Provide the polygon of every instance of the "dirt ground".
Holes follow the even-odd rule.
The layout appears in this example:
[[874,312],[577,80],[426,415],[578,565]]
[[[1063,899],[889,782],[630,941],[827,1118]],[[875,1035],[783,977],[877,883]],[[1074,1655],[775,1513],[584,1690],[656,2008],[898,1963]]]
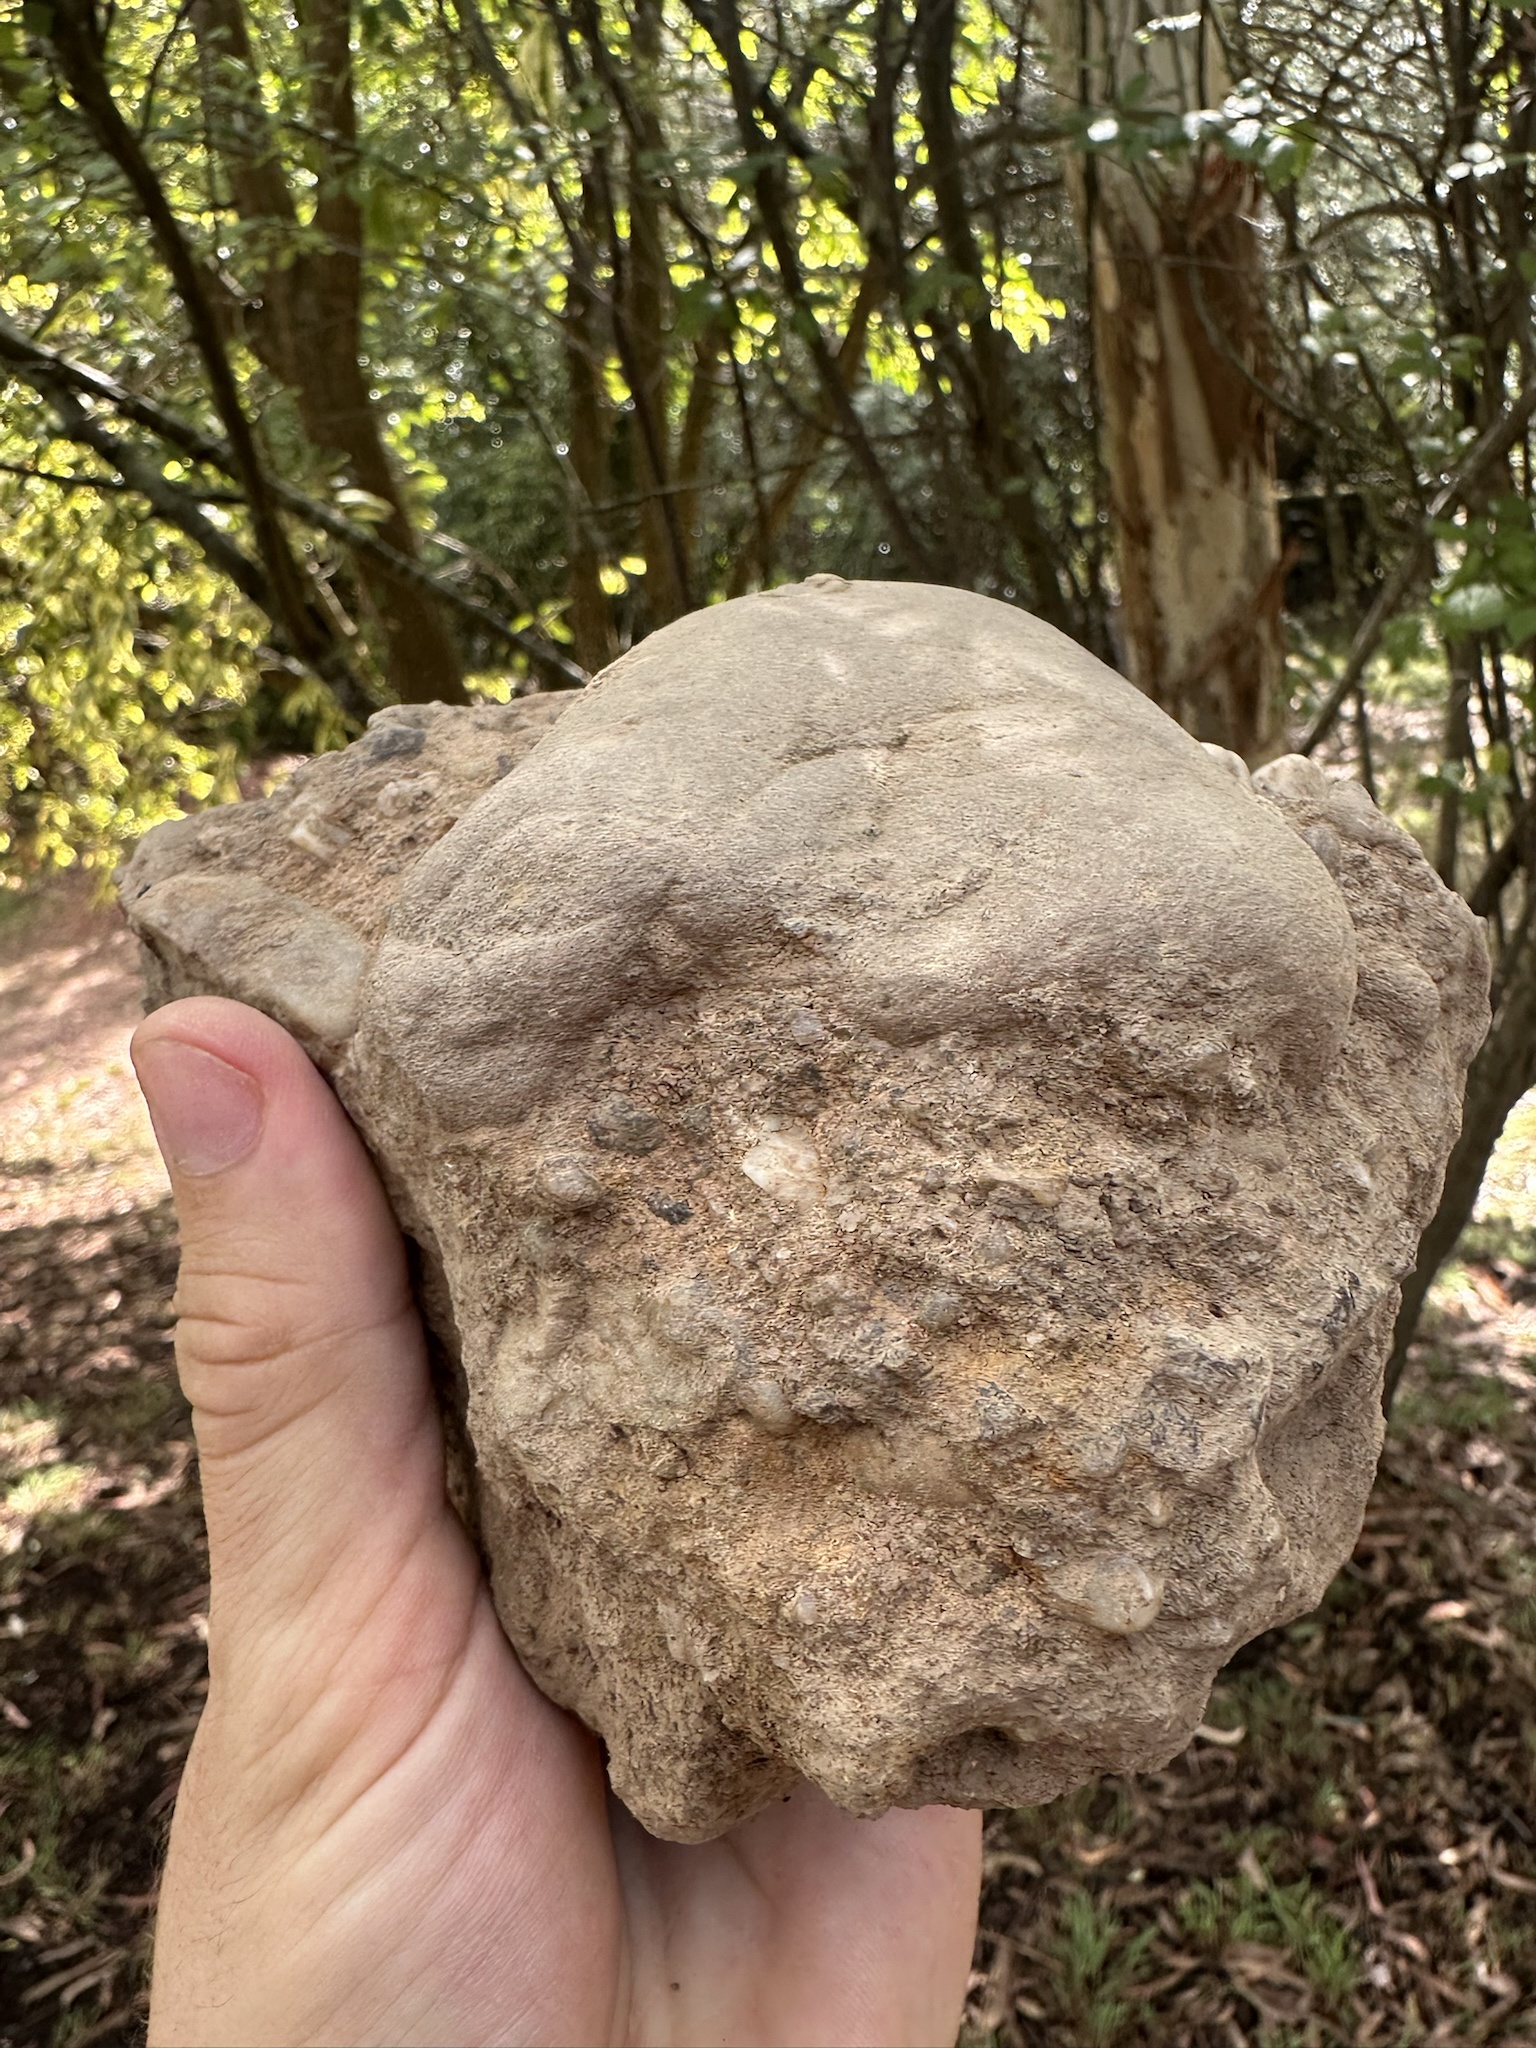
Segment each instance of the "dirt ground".
[[[989,1818],[982,1925],[962,2042],[967,2046],[1303,2048],[1303,2044],[1536,2043],[1536,1102],[1526,1104],[1496,1162],[1463,1261],[1445,1276],[1412,1365],[1361,1542],[1318,1613],[1249,1645],[1224,1672],[1196,1741],[1167,1771],[1103,1784],[1045,1808]],[[168,1301],[176,1264],[173,1217],[124,1054],[138,999],[128,941],[77,892],[63,891],[0,926],[0,2048],[141,2042],[157,1861],[205,1686],[206,1565],[188,1423],[171,1368]]]
[[42,896],[19,900],[0,893],[0,1231],[72,1218],[122,1214],[164,1198],[168,1187],[127,1056],[128,1039],[141,1011],[135,944],[115,913],[94,902],[89,883],[67,881]]

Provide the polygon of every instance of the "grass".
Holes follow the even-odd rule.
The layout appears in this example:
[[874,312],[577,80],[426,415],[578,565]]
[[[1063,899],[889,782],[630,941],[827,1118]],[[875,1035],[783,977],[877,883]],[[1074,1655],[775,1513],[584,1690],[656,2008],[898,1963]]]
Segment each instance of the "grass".
[[1512,1424],[1519,1406],[1508,1384],[1493,1378],[1468,1380],[1447,1358],[1433,1356],[1421,1378],[1402,1392],[1394,1408],[1392,1430],[1403,1441],[1428,1428],[1463,1437],[1489,1434],[1500,1437]]
[[1086,1891],[1067,1894],[1061,1905],[1053,1954],[1059,1966],[1062,2005],[1084,2048],[1116,2048],[1128,2035],[1138,2016],[1129,1996],[1145,1973],[1156,1930],[1147,1927],[1133,1933],[1114,1911]]
[[[1285,1886],[1257,1882],[1244,1870],[1234,1879],[1219,1878],[1210,1884],[1195,1884],[1177,1901],[1176,1917],[1194,1941],[1205,1950],[1221,1954],[1232,1942],[1268,1945],[1283,1951],[1330,2011],[1341,2012],[1358,1981],[1361,1965],[1357,1942],[1341,1921],[1332,1900],[1307,1877]],[[1252,1868],[1263,1869],[1256,1856]]]

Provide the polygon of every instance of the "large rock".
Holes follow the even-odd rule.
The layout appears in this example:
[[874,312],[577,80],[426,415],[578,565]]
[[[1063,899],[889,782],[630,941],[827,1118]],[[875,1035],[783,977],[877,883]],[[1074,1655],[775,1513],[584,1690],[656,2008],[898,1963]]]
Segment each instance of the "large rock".
[[712,1837],[805,1775],[848,1808],[1041,1801],[1099,1772],[1157,1764],[1184,1744],[1235,1645],[1315,1603],[1356,1536],[1380,1440],[1379,1377],[1402,1274],[1436,1200],[1468,1060],[1486,1025],[1486,961],[1475,919],[1361,791],[1292,756],[1257,774],[1197,743],[1079,647],[1014,609],[959,591],[825,578],[694,614],[644,643],[577,698],[383,712],[356,747],[310,764],[276,797],[160,828],[141,845],[123,885],[160,996],[212,989],[255,1002],[299,1033],[364,1131],[413,1238],[459,1442],[462,1507],[484,1544],[504,1625],[537,1682],[604,1736],[616,1791],[649,1828],[678,1840]]

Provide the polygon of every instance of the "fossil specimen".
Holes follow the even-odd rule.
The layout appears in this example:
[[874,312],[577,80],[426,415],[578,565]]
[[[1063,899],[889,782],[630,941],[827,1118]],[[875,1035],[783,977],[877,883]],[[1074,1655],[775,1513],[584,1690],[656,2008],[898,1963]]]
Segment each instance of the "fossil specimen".
[[826,578],[695,613],[644,642],[577,698],[383,712],[354,748],[310,763],[275,797],[165,826],[145,839],[122,884],[158,996],[213,990],[260,1004],[301,1036],[365,1133],[420,1257],[466,1515],[481,1537],[504,1625],[537,1682],[603,1734],[615,1789],[649,1828],[681,1840],[711,1837],[805,1775],[855,1812],[929,1801],[1022,1804],[1177,1751],[1236,1644],[1315,1602],[1356,1536],[1380,1438],[1379,1376],[1402,1273],[1437,1196],[1468,1061],[1486,1025],[1486,961],[1474,918],[1363,792],[1292,756],[1256,773],[1195,741],[1081,649],[1017,610],[960,591]]

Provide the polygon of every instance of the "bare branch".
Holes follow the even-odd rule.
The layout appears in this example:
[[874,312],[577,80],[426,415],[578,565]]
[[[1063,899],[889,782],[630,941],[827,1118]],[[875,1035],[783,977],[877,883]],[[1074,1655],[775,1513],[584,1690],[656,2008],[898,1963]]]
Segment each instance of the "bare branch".
[[1433,525],[1475,487],[1487,471],[1511,449],[1536,411],[1536,376],[1529,378],[1516,397],[1478,439],[1430,503],[1426,519],[1392,576],[1381,588],[1357,630],[1342,673],[1295,751],[1309,756],[1325,738],[1362,677],[1388,623],[1395,616],[1431,562],[1433,551]]
[[207,281],[144,150],[118,107],[105,73],[99,27],[93,0],[55,0],[46,31],[69,88],[98,143],[122,173],[152,234],[185,311],[248,505],[257,547],[293,652],[327,681],[356,691],[360,688],[329,620],[305,587],[303,575],[281,527],[276,505],[228,356]]
[[804,342],[811,357],[823,398],[876,498],[900,555],[909,569],[929,580],[942,580],[929,548],[912,527],[893,485],[871,443],[806,290],[796,242],[786,214],[782,153],[770,148],[756,116],[757,90],[744,50],[734,0],[716,0],[712,7],[699,0],[689,0],[690,12],[712,38],[725,63],[739,135],[746,155],[756,163],[751,187],[793,314],[789,324]]
[[[547,640],[518,629],[412,559],[399,554],[365,526],[352,521],[280,479],[269,479],[274,498],[288,511],[331,536],[354,553],[373,557],[402,580],[415,583],[524,655],[534,670],[553,688],[578,688],[588,679],[585,671]],[[55,390],[72,390],[108,405],[200,464],[237,478],[238,465],[228,445],[206,435],[103,374],[36,344],[0,315],[0,361],[9,362],[23,379],[53,401]],[[217,493],[185,493],[192,503],[219,501]]]

